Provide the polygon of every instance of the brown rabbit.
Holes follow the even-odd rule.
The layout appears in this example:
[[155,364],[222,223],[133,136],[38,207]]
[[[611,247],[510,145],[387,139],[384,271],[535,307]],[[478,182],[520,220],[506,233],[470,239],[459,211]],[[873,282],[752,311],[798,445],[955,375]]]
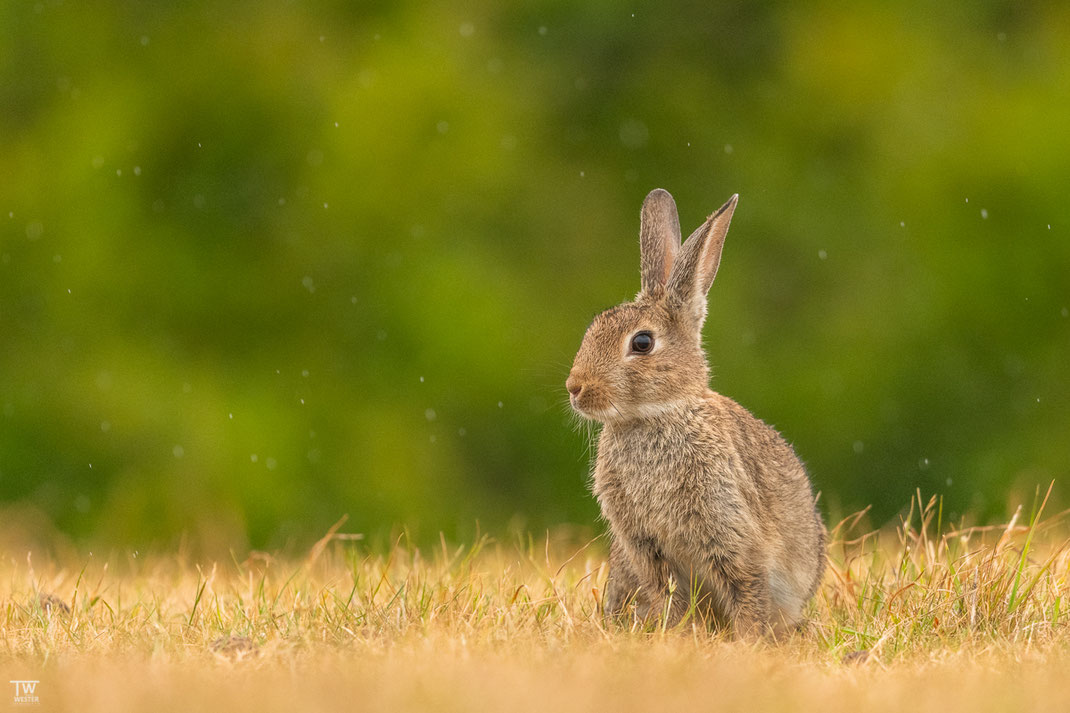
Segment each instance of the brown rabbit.
[[679,621],[690,608],[702,619],[732,626],[737,635],[782,634],[800,625],[805,605],[818,588],[825,566],[825,532],[805,469],[791,448],[776,431],[730,399],[709,389],[709,369],[701,342],[707,294],[717,272],[723,245],[738,196],[734,195],[682,244],[676,205],[668,192],[657,188],[645,198],[641,216],[641,290],[635,300],[602,312],[588,328],[566,383],[573,408],[583,417],[603,422],[593,473],[593,490],[611,530],[610,571],[605,600],[606,612],[617,615],[634,600],[641,616],[665,614],[670,625]]

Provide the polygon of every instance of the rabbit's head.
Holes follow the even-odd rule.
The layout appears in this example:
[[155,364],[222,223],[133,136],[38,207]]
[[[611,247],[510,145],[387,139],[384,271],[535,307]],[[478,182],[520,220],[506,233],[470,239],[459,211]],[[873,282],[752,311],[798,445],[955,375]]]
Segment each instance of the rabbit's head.
[[706,313],[706,295],[716,274],[726,233],[738,198],[735,194],[682,244],[676,203],[668,192],[657,188],[645,198],[641,215],[641,290],[635,300],[607,310],[595,318],[586,333],[566,383],[573,408],[584,417],[604,422],[651,418],[705,392],[708,387],[708,367],[701,343],[701,332]]

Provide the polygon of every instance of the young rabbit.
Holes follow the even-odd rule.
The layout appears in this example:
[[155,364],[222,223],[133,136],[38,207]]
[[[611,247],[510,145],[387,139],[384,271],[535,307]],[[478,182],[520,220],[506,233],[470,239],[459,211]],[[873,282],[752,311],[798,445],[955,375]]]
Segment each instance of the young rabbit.
[[657,188],[645,198],[641,216],[641,290],[635,300],[610,309],[596,317],[586,332],[566,383],[573,408],[583,417],[603,422],[593,474],[593,490],[611,530],[610,571],[604,610],[616,616],[634,600],[641,616],[666,614],[669,624],[678,622],[693,604],[699,617],[732,626],[737,635],[783,634],[800,625],[805,605],[818,588],[825,566],[825,532],[804,467],[781,436],[734,401],[709,389],[709,369],[701,342],[707,294],[717,272],[723,245],[738,196],[734,195],[682,244],[676,205],[668,192]]

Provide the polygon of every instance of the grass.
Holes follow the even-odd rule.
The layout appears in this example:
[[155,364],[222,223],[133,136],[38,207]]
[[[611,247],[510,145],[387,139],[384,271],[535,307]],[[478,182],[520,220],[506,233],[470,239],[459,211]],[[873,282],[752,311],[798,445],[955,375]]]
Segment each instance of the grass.
[[471,546],[418,551],[403,540],[380,552],[332,531],[303,557],[278,558],[264,553],[209,563],[178,555],[89,557],[43,561],[38,554],[9,554],[0,565],[0,680],[0,703],[11,705],[12,679],[35,679],[42,709],[93,711],[148,710],[500,710],[517,711],[713,709],[756,711],[809,708],[995,710],[1068,707],[1070,695],[1064,676],[1070,657],[1066,604],[1070,559],[1064,518],[1045,515],[1043,504],[999,527],[957,528],[943,524],[939,501],[919,498],[896,529],[859,533],[859,515],[831,530],[830,568],[803,630],[784,643],[742,642],[686,624],[675,629],[631,619],[620,626],[605,623],[599,605],[606,576],[604,540],[579,545],[551,537],[509,543],[483,539]]

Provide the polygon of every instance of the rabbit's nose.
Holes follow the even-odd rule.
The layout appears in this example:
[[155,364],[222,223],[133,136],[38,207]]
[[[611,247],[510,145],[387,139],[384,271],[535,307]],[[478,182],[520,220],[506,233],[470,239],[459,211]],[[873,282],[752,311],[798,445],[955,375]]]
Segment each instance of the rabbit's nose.
[[570,374],[566,382],[566,388],[572,396],[578,396],[582,390],[583,386],[580,380],[574,374]]

